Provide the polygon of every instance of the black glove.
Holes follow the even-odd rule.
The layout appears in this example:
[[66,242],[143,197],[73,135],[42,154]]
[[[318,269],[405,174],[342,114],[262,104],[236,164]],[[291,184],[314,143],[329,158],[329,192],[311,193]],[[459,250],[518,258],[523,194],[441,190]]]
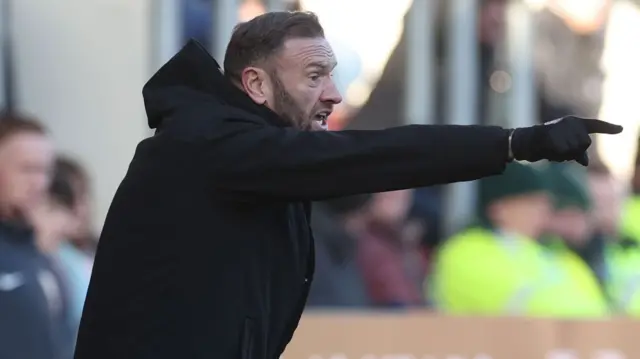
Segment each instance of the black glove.
[[587,119],[574,116],[567,116],[544,124],[530,127],[518,128],[513,131],[511,139],[511,152],[514,159],[533,162],[545,159],[555,162],[576,161],[584,166],[588,165],[589,161],[587,150],[591,144],[590,134],[617,134],[623,131],[621,126],[594,119]]

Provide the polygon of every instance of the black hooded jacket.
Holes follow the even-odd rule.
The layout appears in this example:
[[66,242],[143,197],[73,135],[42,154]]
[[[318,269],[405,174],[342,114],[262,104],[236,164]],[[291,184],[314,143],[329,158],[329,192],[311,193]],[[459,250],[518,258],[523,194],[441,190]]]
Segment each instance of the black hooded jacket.
[[257,105],[225,79],[215,61],[197,42],[191,41],[150,79],[142,90],[150,127],[158,129],[156,135],[141,142],[110,207],[100,239],[77,343],[75,359],[277,359],[293,335],[303,310],[314,269],[313,237],[309,225],[310,201],[369,192],[376,192],[473,179],[502,172],[507,160],[508,130],[492,127],[410,126],[378,131],[302,132],[290,127],[267,108]]

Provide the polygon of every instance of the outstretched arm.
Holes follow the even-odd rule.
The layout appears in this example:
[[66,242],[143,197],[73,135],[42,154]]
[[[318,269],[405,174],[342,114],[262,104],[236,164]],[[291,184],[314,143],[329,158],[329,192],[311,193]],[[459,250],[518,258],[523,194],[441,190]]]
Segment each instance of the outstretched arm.
[[230,119],[221,124],[216,136],[209,143],[207,158],[213,183],[218,189],[242,195],[255,195],[293,200],[316,200],[362,193],[378,192],[470,180],[501,173],[508,161],[509,145],[509,131],[498,127],[472,126],[440,126],[414,125],[374,131],[307,132],[269,126],[259,122],[245,119],[238,120]]

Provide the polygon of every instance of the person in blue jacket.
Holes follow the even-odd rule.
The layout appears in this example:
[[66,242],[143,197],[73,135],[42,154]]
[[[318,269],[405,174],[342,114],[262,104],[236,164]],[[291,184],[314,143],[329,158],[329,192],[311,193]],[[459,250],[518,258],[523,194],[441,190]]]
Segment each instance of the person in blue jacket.
[[55,152],[42,126],[33,120],[13,115],[0,115],[0,359],[69,359],[73,353],[73,335],[67,319],[66,291],[60,272],[40,248],[31,224],[32,211],[46,195],[50,179],[50,170]]

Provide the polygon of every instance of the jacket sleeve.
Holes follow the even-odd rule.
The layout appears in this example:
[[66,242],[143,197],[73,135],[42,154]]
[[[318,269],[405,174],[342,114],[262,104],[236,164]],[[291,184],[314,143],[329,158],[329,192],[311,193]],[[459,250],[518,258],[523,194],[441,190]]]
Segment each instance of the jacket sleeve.
[[508,155],[508,131],[499,127],[478,126],[430,125],[412,125],[382,130],[367,131],[311,132],[265,125],[248,120],[226,120],[214,137],[207,141],[206,160],[212,183],[219,190],[243,195],[260,196],[290,200],[322,200],[327,198],[386,191],[471,180],[501,173],[505,167]]

